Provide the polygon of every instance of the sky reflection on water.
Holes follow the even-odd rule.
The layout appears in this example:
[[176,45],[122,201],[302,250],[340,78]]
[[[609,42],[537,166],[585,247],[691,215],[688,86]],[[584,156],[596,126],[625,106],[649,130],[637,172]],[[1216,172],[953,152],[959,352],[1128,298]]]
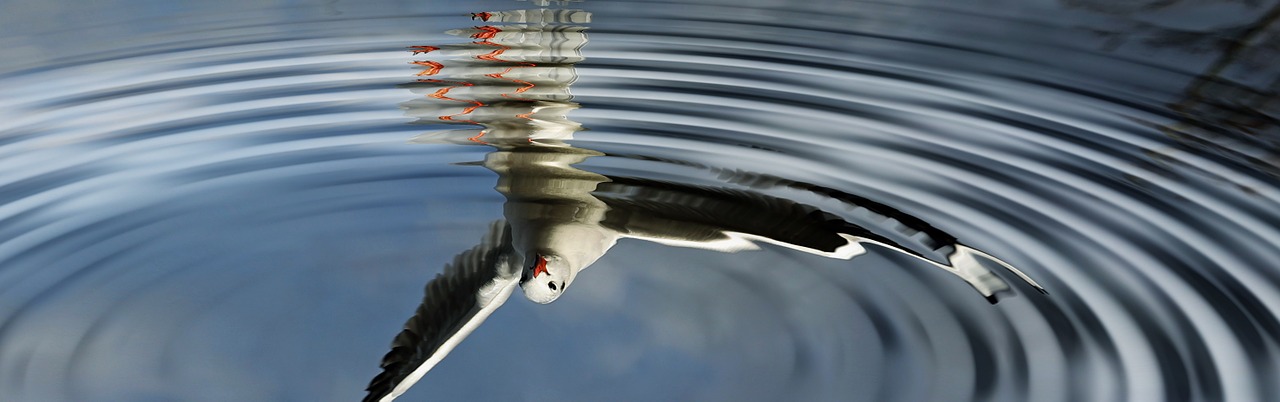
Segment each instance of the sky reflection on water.
[[[552,304],[509,302],[400,400],[1276,400],[1280,295],[1277,162],[1277,9],[1275,2],[1011,2],[991,0],[960,8],[942,3],[786,2],[690,3],[588,2],[549,5],[590,11],[590,40],[574,70],[571,122],[586,127],[565,144],[597,155],[573,166],[596,175],[692,188],[747,188],[856,219],[829,194],[855,194],[910,215],[1022,269],[1053,293],[1009,298],[992,307],[956,277],[905,255],[875,248],[851,261],[822,258],[782,247],[730,254],[623,240],[585,272],[574,289]],[[422,299],[422,285],[504,216],[499,174],[476,165],[494,149],[453,143],[405,144],[412,138],[439,138],[440,127],[407,124],[430,106],[404,103],[431,94],[402,86],[423,70],[406,46],[470,42],[471,12],[537,8],[536,3],[504,1],[465,3],[220,2],[160,5],[125,2],[93,4],[11,3],[0,14],[0,86],[0,374],[0,400],[353,400],[359,398],[391,336]]]

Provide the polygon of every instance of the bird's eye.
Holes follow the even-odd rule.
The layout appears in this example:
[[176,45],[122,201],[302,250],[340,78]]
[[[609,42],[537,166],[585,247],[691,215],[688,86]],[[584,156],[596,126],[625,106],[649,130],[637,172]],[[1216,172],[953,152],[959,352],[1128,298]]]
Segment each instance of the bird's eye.
[[550,289],[554,291],[555,290],[557,289],[557,286],[555,282],[549,282],[548,285]]

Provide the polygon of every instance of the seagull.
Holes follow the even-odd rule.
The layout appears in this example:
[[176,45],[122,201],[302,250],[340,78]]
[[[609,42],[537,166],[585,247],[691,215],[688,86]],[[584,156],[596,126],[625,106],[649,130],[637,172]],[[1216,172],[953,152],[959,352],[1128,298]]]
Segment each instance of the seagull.
[[[621,239],[636,239],[672,246],[731,252],[759,249],[761,244],[771,244],[829,258],[849,259],[865,253],[868,245],[899,252],[960,277],[993,304],[997,295],[1011,290],[1010,285],[986,266],[983,260],[1003,268],[1043,294],[1045,289],[1020,270],[904,212],[865,198],[832,189],[773,177],[739,172],[729,174],[731,181],[752,183],[744,188],[719,187],[594,173],[573,166],[603,153],[571,146],[560,140],[525,140],[486,144],[497,148],[480,163],[498,174],[497,190],[505,197],[504,220],[494,223],[479,245],[462,253],[426,286],[424,301],[393,342],[382,363],[383,371],[369,384],[367,401],[390,402],[407,390],[507,300],[517,285],[528,300],[545,305],[558,299],[573,284],[578,274],[598,260]],[[764,188],[782,188],[804,191],[838,201],[857,222],[818,207],[765,193]],[[453,130],[421,139],[417,142],[469,143],[474,134],[464,130]]]
[[[496,190],[504,196],[503,219],[493,223],[478,245],[461,253],[426,285],[424,300],[396,337],[381,364],[382,371],[370,382],[364,402],[390,402],[406,392],[511,297],[517,287],[532,302],[546,304],[561,298],[582,271],[596,262],[622,239],[635,239],[672,246],[731,252],[760,249],[764,243],[831,258],[850,259],[865,253],[869,245],[901,253],[960,277],[992,303],[1012,287],[982,262],[1001,266],[1043,294],[1044,288],[1018,269],[906,213],[875,201],[834,189],[758,174],[711,168],[726,179],[725,186],[701,185],[595,173],[574,166],[605,153],[568,144],[583,127],[566,116],[579,107],[567,89],[578,78],[573,64],[583,59],[580,50],[587,41],[583,27],[559,24],[590,22],[590,14],[584,11],[523,10],[472,14],[475,20],[523,24],[479,27],[450,33],[482,40],[443,50],[476,55],[447,64],[433,61],[414,62],[427,68],[418,76],[429,77],[405,86],[424,97],[403,104],[407,114],[426,124],[461,123],[484,126],[480,129],[436,130],[411,139],[412,143],[482,145],[494,148],[479,164],[498,174]],[[831,200],[844,211],[826,209],[774,194],[788,190]],[[415,46],[415,54],[443,49],[435,46]]]

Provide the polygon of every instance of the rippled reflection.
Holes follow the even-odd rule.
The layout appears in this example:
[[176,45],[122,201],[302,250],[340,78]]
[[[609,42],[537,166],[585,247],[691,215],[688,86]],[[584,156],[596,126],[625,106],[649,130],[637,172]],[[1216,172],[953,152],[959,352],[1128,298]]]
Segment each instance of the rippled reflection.
[[[447,265],[449,278],[505,279],[515,295],[398,400],[880,401],[1276,401],[1280,393],[1280,179],[1277,173],[1277,0],[1045,0],[796,2],[783,0],[406,2],[109,0],[98,2],[4,2],[0,12],[0,308],[0,401],[348,401],[364,397],[390,339],[424,298],[423,285]],[[519,283],[526,261],[514,235],[521,223],[503,213],[505,203],[536,205],[540,198],[519,183],[573,184],[554,196],[596,214],[587,230],[618,241],[551,304],[527,303]],[[997,263],[983,263],[1023,296],[990,305],[967,282],[931,265],[947,263],[949,235],[1011,263],[1053,292],[1042,297]],[[852,260],[819,257],[848,238],[797,235],[853,231],[886,237],[898,247],[869,246]],[[383,390],[430,351],[426,336],[407,336],[390,359]],[[796,217],[790,232],[753,225],[754,217]],[[432,281],[430,297],[482,284]],[[728,249],[732,245],[762,249],[730,254],[654,242]],[[555,5],[549,15],[487,12]],[[475,304],[446,303],[423,314],[457,311]]]
[[1220,155],[1227,163],[1241,163],[1280,179],[1280,103],[1275,94],[1280,91],[1280,72],[1267,68],[1280,59],[1280,4],[1275,4],[1261,14],[1257,20],[1235,29],[1232,36],[1212,38],[1219,43],[1220,55],[1187,85],[1183,99],[1170,106],[1182,117],[1179,123],[1163,128],[1167,133],[1185,147],[1201,154]]
[[[758,243],[767,243],[829,258],[850,259],[864,253],[867,244],[894,250],[959,276],[994,305],[998,294],[1013,291],[1008,283],[983,264],[1002,267],[1041,293],[1043,288],[1016,268],[916,218],[883,204],[836,190],[755,173],[721,171],[721,178],[746,188],[726,188],[594,173],[574,166],[604,153],[571,145],[572,136],[583,128],[567,116],[578,107],[568,89],[577,77],[574,65],[584,59],[580,51],[589,40],[582,23],[590,22],[591,14],[580,10],[531,9],[472,13],[472,17],[492,24],[449,33],[478,40],[465,44],[410,46],[414,54],[439,55],[439,59],[415,61],[424,77],[407,86],[425,97],[404,104],[409,114],[428,124],[470,123],[483,128],[434,131],[414,138],[415,143],[481,145],[494,148],[480,164],[499,175],[496,189],[505,197],[503,221],[493,223],[479,245],[457,256],[426,288],[426,297],[382,361],[383,372],[371,381],[365,401],[390,401],[403,394],[504,303],[518,285],[529,300],[543,304],[554,302],[572,285],[579,273],[604,256],[620,239],[637,239],[672,246],[730,252],[759,249]],[[853,221],[814,206],[754,191],[769,188],[785,188],[834,200]]]

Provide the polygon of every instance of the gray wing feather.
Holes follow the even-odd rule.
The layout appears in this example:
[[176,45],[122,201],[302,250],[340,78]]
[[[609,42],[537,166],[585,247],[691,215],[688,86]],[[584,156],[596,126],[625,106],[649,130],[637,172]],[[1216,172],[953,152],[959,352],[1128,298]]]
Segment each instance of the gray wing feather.
[[[370,381],[365,402],[378,401],[390,394],[417,369],[437,354],[448,353],[450,348],[441,349],[455,336],[465,336],[462,330],[474,321],[485,319],[482,291],[486,286],[504,278],[518,279],[513,259],[514,254],[509,226],[500,220],[492,225],[488,236],[481,244],[456,256],[451,264],[426,285],[424,297],[414,316],[406,322],[403,330],[393,340],[390,351],[384,357],[381,364],[383,371]],[[498,304],[503,300],[493,300]]]
[[849,242],[841,234],[854,235],[897,247],[902,247],[892,240],[814,207],[784,199],[749,191],[686,185],[646,179],[611,177],[611,181],[600,185],[594,195],[610,206],[604,225],[625,234],[680,238],[698,241],[706,241],[724,237],[724,232],[729,231],[756,235],[820,251],[831,252]]
[[[981,251],[960,243],[952,236],[916,218],[888,206],[857,196],[822,187],[780,180],[763,180],[752,187],[786,187],[809,191],[836,199],[851,207],[863,208],[877,223],[875,231],[812,206],[751,191],[686,185],[647,179],[611,177],[611,181],[600,185],[595,196],[611,207],[603,224],[625,235],[644,238],[680,238],[696,241],[710,241],[725,237],[727,232],[745,233],[824,252],[831,252],[849,242],[843,235],[851,235],[859,242],[874,244],[914,257],[960,276],[994,304],[996,294],[1010,287],[979,261],[996,262],[1042,293],[1044,289],[1027,275],[1009,264]],[[894,238],[909,240],[908,246]]]

